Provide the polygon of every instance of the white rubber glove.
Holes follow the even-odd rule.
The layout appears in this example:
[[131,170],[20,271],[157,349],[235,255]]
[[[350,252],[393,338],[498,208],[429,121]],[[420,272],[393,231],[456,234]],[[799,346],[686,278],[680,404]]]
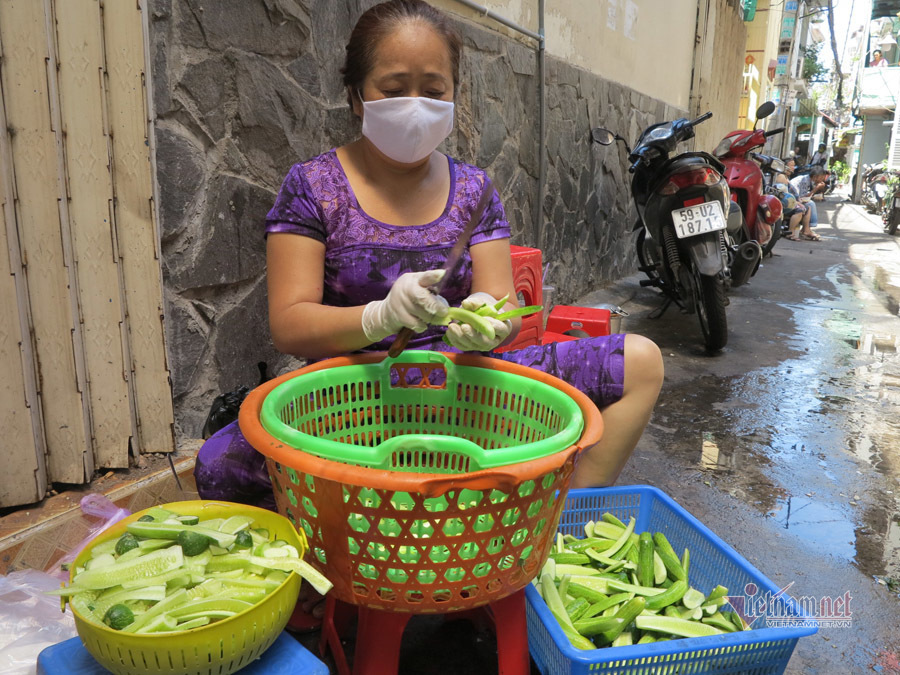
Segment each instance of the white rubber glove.
[[431,270],[423,272],[405,273],[396,280],[385,299],[368,303],[364,309],[362,317],[362,328],[367,338],[372,342],[378,342],[406,327],[417,333],[424,331],[435,318],[440,318],[447,315],[447,302],[440,296],[435,295],[428,288],[439,281],[444,275],[444,270]]
[[[446,335],[448,342],[453,346],[462,351],[490,351],[502,343],[509,335],[512,329],[511,321],[501,321],[488,317],[484,317],[493,325],[495,332],[495,337],[490,339],[467,324],[453,322],[447,327]],[[498,300],[489,294],[482,292],[478,292],[471,295],[461,302],[461,307],[473,312],[485,304],[496,304]]]

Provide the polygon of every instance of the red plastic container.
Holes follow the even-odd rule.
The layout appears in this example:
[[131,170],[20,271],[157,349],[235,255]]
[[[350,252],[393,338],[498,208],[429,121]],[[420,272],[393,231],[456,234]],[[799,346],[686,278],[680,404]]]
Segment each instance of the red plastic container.
[[[542,305],[542,254],[539,249],[517,246],[510,246],[514,282],[517,295],[521,295],[521,302],[525,305]],[[541,344],[544,331],[542,313],[537,313],[523,318],[521,328],[514,342],[495,351],[503,352],[535,345]]]
[[563,333],[572,330],[584,331],[590,338],[610,335],[610,310],[590,307],[556,305],[552,309],[548,318],[546,332]]

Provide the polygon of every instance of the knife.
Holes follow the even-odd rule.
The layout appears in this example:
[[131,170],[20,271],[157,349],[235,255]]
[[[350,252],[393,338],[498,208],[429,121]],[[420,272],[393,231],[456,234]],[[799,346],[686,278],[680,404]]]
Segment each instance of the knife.
[[[429,288],[435,295],[440,295],[448,281],[455,272],[461,261],[463,253],[471,237],[474,230],[494,193],[494,189],[490,179],[486,178],[481,196],[467,223],[454,244],[448,256],[443,269],[445,273],[441,279]],[[414,333],[412,329],[405,327],[397,334],[397,337],[388,350],[389,357],[394,358],[403,351]]]

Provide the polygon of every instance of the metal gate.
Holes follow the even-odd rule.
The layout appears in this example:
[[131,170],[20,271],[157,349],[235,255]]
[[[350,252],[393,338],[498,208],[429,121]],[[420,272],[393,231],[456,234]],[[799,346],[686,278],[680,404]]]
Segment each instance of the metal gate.
[[165,354],[159,244],[153,203],[152,142],[148,114],[146,0],[0,0],[0,374],[0,429],[4,469],[0,483],[0,508],[41,500],[49,482],[85,483],[96,468],[127,467],[130,452],[168,452],[174,449],[172,400]]

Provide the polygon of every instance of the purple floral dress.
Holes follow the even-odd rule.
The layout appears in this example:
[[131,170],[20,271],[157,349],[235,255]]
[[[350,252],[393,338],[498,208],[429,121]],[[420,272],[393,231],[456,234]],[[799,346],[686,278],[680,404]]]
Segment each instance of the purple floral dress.
[[[433,222],[416,226],[393,226],[370,217],[360,206],[334,150],[292,167],[266,220],[265,233],[291,233],[320,240],[326,247],[323,304],[335,306],[359,306],[385,297],[400,274],[444,267],[445,259],[478,202],[487,175],[480,169],[448,158],[451,187],[443,213]],[[534,346],[488,356],[535,368],[563,379],[588,395],[601,408],[621,398],[624,380],[624,334],[608,336]],[[248,503],[275,508],[264,457],[248,444],[234,422],[213,435],[199,451],[194,472],[200,497]],[[470,239],[470,246],[497,239],[509,239],[510,231],[503,207],[496,192]],[[467,249],[457,272],[441,293],[451,305],[458,305],[471,291],[471,258]],[[411,339],[407,348],[458,351],[442,342],[444,327],[432,327]],[[392,336],[362,351],[383,351],[390,347]]]

